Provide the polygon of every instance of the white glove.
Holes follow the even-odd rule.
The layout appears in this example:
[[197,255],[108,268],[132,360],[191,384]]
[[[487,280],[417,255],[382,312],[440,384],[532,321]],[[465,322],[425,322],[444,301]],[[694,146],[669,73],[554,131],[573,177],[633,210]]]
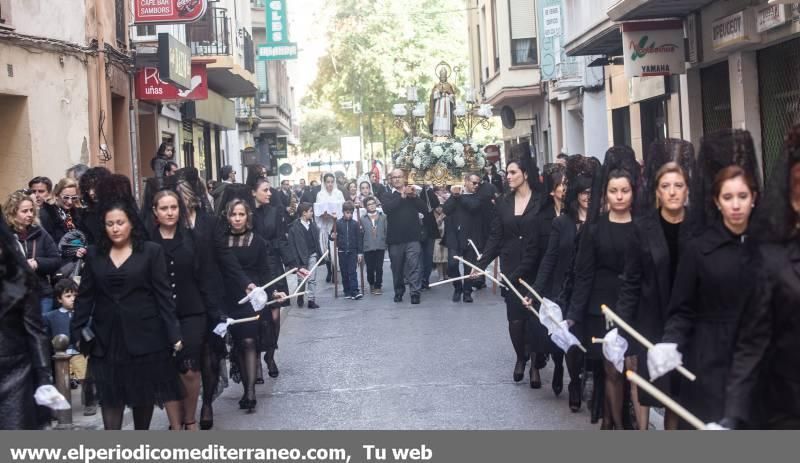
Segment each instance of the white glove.
[[731,429],[722,426],[715,422],[710,422],[712,423],[707,423],[704,430],[715,431],[727,431]]
[[677,367],[682,365],[682,355],[677,349],[677,344],[673,343],[658,343],[648,350],[647,359],[647,363],[651,382],[652,381],[664,375]]
[[618,334],[618,329],[614,328],[605,335],[602,350],[605,358],[614,365],[615,369],[622,373],[624,369],[624,363],[625,353],[628,348],[627,340]]
[[227,318],[225,322],[220,323],[213,329],[213,333],[221,337],[225,337],[226,333],[227,335],[227,330],[229,326],[234,320],[231,318]]
[[72,407],[62,394],[52,385],[44,385],[37,388],[34,395],[35,402],[39,405],[47,407],[54,410],[66,410]]
[[255,312],[260,312],[266,305],[268,301],[268,296],[264,289],[259,287],[254,289],[249,295],[251,304]]

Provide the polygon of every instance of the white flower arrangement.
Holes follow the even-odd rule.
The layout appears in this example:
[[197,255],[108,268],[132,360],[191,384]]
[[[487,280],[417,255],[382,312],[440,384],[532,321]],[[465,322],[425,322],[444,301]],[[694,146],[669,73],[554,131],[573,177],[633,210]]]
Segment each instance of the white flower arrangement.
[[480,146],[469,145],[462,140],[454,139],[443,141],[433,141],[427,138],[416,137],[404,139],[399,150],[393,154],[393,161],[395,166],[407,170],[415,169],[419,172],[424,172],[436,166],[444,166],[455,178],[466,174],[467,158],[470,157],[470,169],[482,169],[486,164],[485,154]]

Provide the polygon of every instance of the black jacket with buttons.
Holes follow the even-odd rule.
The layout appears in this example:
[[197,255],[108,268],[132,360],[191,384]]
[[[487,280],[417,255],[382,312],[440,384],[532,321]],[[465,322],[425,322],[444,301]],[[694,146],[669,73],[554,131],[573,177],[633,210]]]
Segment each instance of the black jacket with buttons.
[[[112,294],[109,281],[114,265],[108,252],[103,252],[95,246],[89,246],[85,261],[74,314],[71,323],[71,339],[81,339],[81,331],[91,319],[96,339],[91,355],[105,357],[107,347],[111,345],[111,336],[122,336],[128,351],[135,356],[169,350],[181,337],[180,327],[176,316],[175,301],[169,282],[163,249],[157,243],[143,242],[122,265],[125,269],[126,279],[119,295]],[[114,320],[117,315],[121,318],[121,333],[115,332]]]
[[213,253],[213,249],[207,246],[198,246],[190,231],[179,226],[173,239],[165,240],[157,229],[153,234],[153,242],[160,244],[165,254],[169,284],[176,303],[176,311],[178,318],[206,314],[214,322],[223,320],[221,309],[222,303],[216,282],[218,271]]

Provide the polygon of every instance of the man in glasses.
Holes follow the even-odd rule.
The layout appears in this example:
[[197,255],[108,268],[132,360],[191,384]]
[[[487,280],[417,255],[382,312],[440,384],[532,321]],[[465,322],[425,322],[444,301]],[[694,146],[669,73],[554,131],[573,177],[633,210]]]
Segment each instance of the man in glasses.
[[[443,210],[446,215],[444,243],[448,249],[448,278],[461,277],[460,262],[453,257],[460,256],[470,262],[475,263],[478,259],[470,240],[479,250],[483,243],[483,219],[481,215],[482,204],[480,197],[476,193],[481,183],[480,176],[471,173],[466,178],[463,186],[451,186],[451,197],[443,204]],[[473,290],[472,280],[468,279],[454,282],[453,302],[473,303],[471,294]],[[465,269],[465,274],[469,274],[470,269]]]
[[387,217],[387,231],[386,242],[388,246],[394,287],[394,302],[402,302],[407,282],[410,288],[412,304],[419,304],[422,284],[421,266],[422,252],[420,241],[422,233],[422,227],[421,216],[427,212],[427,205],[419,196],[420,187],[413,185],[407,185],[405,172],[400,169],[394,169],[389,176],[391,188],[381,198],[383,210]]

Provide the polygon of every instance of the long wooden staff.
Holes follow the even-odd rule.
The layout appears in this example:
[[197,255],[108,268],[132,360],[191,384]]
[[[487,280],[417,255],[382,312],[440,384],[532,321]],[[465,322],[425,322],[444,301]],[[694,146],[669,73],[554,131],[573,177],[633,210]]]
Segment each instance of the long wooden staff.
[[[642,335],[628,324],[620,317],[611,310],[606,304],[601,305],[601,309],[604,315],[618,325],[629,334],[648,349],[650,349],[654,347],[653,343],[648,340]],[[691,381],[696,381],[696,376],[683,366],[678,366],[676,370]]]
[[334,285],[334,297],[338,299],[338,249],[337,245],[338,241],[337,227],[337,223],[338,219],[334,217],[333,232],[336,236],[333,241],[333,251],[332,268],[333,276],[332,280]]
[[310,268],[306,276],[297,286],[294,293],[289,297],[293,297],[298,295],[304,285],[313,274],[317,267],[323,262],[330,252],[331,251],[327,250],[322,254],[322,256],[318,258],[314,266]]
[[[365,263],[363,257],[361,263],[359,264],[360,270],[361,293],[363,294],[365,291],[365,275],[364,271]],[[357,217],[357,221],[359,229],[359,233],[364,233],[365,231],[363,228],[361,223],[360,208],[356,208]],[[363,254],[363,237],[362,240],[362,256]]]
[[[533,287],[520,277],[519,281],[526,289],[530,291],[533,296],[542,304],[544,303],[542,297],[535,291]],[[588,351],[580,344],[576,345],[582,352],[586,353]],[[552,316],[548,314],[548,318],[550,318],[554,323],[559,324],[559,321]]]
[[[495,278],[498,274],[499,270],[499,260],[495,259],[493,267],[493,271]],[[496,281],[493,281],[492,293],[495,294],[497,293],[497,285]]]
[[[272,280],[264,285],[259,288],[263,290],[269,287],[281,280],[296,272],[299,269],[295,267],[286,272],[280,276]],[[243,304],[250,300],[251,297],[249,293],[248,295],[241,299],[238,303]]]
[[480,274],[483,275],[500,286],[504,286],[498,279],[491,276],[484,270],[471,263],[459,256],[453,256],[453,258],[459,261],[475,270]]
[[706,424],[682,406],[676,402],[646,380],[629,369],[626,373],[627,378],[641,388],[661,402],[668,408],[697,429],[702,430],[706,430]]

